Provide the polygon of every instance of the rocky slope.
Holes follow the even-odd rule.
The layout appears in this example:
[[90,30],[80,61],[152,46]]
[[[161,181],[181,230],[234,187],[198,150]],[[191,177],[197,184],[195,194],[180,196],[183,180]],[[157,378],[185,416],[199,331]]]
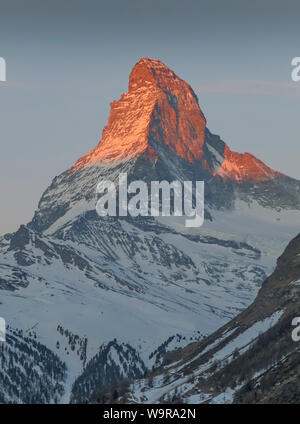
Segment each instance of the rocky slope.
[[176,402],[181,401],[191,403],[299,403],[300,388],[299,383],[299,371],[300,345],[292,339],[292,320],[299,315],[300,301],[300,235],[291,241],[278,261],[275,271],[265,281],[252,305],[212,335],[199,342],[193,343],[182,349],[178,349],[166,355],[162,367],[151,374],[147,379],[139,380],[130,385],[123,397],[114,399],[121,402]]

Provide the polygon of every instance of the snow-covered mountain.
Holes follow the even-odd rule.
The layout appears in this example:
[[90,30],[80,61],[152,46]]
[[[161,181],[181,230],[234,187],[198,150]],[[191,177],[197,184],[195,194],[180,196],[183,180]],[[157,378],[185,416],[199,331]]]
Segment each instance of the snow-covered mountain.
[[[1,293],[0,314],[15,331],[27,331],[32,328],[39,343],[54,352],[66,366],[65,394],[59,400],[65,403],[70,398],[72,384],[76,381],[72,398],[74,402],[92,395],[84,388],[96,386],[83,380],[91,378],[90,366],[112,367],[105,376],[138,377],[137,373],[161,364],[164,352],[200,339],[218,329],[252,302],[267,274],[273,270],[279,253],[298,230],[300,222],[300,183],[271,169],[252,155],[232,152],[222,140],[208,130],[196,96],[190,86],[159,61],[151,59],[140,59],[129,76],[129,92],[111,104],[111,113],[101,141],[95,149],[80,159],[68,170],[56,177],[44,193],[32,221],[13,234],[7,234],[0,238],[0,285]],[[148,183],[154,180],[205,181],[205,224],[199,228],[186,228],[182,217],[99,217],[95,210],[97,199],[96,186],[103,178],[117,183],[120,172],[127,172],[129,181],[140,179]],[[109,381],[100,371],[95,384]],[[124,369],[124,356],[128,361]]]
[[[292,324],[295,318],[299,316],[300,288],[300,234],[289,244],[279,259],[275,271],[264,282],[253,304],[223,327],[202,341],[192,343],[182,349],[170,352],[165,356],[162,366],[145,379],[136,380],[122,391],[115,385],[115,400],[108,394],[104,400],[132,403],[158,403],[165,402],[210,403],[299,403],[299,362],[300,354],[299,341],[293,340],[292,333],[295,328]],[[299,328],[295,331],[299,336]]]

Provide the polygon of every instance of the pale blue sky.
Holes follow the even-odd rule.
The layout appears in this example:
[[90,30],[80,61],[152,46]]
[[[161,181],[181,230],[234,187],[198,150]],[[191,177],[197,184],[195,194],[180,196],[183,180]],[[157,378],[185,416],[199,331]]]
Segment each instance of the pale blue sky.
[[233,150],[251,152],[272,167],[300,179],[299,154],[300,121],[299,117],[300,83],[291,83],[291,59],[300,55],[299,1],[245,1],[153,0],[65,1],[1,0],[0,29],[0,55],[6,59],[8,84],[0,84],[0,140],[1,144],[0,189],[1,202],[0,233],[13,231],[21,224],[30,220],[42,192],[54,177],[66,169],[98,143],[109,113],[109,102],[119,98],[120,94],[127,91],[128,75],[139,58],[147,56],[160,59],[191,84],[198,96],[200,105],[206,116],[210,130],[221,135]]

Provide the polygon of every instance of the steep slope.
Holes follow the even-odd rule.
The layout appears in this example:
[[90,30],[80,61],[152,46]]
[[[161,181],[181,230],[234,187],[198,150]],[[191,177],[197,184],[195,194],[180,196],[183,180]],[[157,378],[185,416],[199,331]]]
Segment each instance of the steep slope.
[[148,154],[154,161],[158,156],[151,146],[151,140],[167,144],[173,152],[185,159],[192,162],[200,159],[203,154],[202,148],[204,141],[204,133],[206,122],[198,104],[197,98],[190,86],[176,75],[160,61],[146,58],[142,58],[134,67],[129,78],[128,94],[123,94],[120,100],[111,103],[111,111],[107,126],[103,130],[102,140],[94,150],[79,160],[74,166],[72,170],[88,166],[94,163],[108,163],[121,162],[143,154]]
[[[66,392],[61,401],[68,401],[75,381],[73,401],[90,396],[85,387],[94,389],[95,379],[89,384],[91,376],[88,366],[94,359],[102,370],[111,364],[110,355],[99,355],[99,349],[116,341],[119,346],[126,345],[131,352],[136,352],[139,363],[150,369],[161,364],[162,353],[203,338],[227,322],[252,302],[267,274],[273,270],[277,256],[300,225],[300,183],[271,169],[252,156],[233,154],[224,142],[206,128],[206,121],[191,87],[160,62],[152,59],[141,59],[131,73],[128,93],[112,104],[111,114],[100,144],[68,170],[55,178],[43,195],[32,221],[13,234],[7,234],[0,238],[0,286],[1,294],[0,313],[13,328],[24,330],[34,327],[38,341],[56,353],[67,366]],[[94,210],[97,200],[96,185],[103,179],[117,181],[120,172],[127,172],[129,181],[140,179],[146,182],[166,180],[205,180],[206,220],[202,228],[186,229],[182,217],[99,217]],[[126,375],[136,375],[135,365],[129,360]],[[109,381],[100,374],[98,381]]]
[[299,315],[300,299],[300,234],[291,241],[280,258],[273,274],[265,280],[253,304],[226,325],[204,340],[191,344],[184,348],[167,354],[161,369],[156,371],[147,379],[138,381],[131,385],[126,395],[122,400],[128,402],[174,402],[180,400],[193,403],[299,403],[300,381],[299,367],[300,349],[299,342],[292,341],[292,320]]

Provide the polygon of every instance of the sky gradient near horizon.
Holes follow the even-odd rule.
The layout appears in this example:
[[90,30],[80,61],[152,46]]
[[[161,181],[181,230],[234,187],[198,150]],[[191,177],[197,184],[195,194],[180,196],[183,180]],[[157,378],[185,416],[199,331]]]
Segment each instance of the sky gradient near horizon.
[[6,58],[8,83],[0,85],[0,132],[1,148],[0,189],[1,201],[0,234],[16,230],[20,224],[28,222],[31,218],[41,195],[54,177],[68,168],[81,156],[97,145],[109,114],[109,104],[127,90],[129,72],[140,57],[151,57],[161,60],[191,85],[198,96],[200,106],[206,116],[208,128],[227,142],[232,150],[252,153],[273,168],[299,179],[300,133],[299,107],[300,103],[300,84],[291,81],[291,59],[300,55],[300,4],[297,0],[277,1],[265,0],[248,2],[234,0],[186,1],[168,0],[99,0],[73,1],[0,0],[0,57]]

